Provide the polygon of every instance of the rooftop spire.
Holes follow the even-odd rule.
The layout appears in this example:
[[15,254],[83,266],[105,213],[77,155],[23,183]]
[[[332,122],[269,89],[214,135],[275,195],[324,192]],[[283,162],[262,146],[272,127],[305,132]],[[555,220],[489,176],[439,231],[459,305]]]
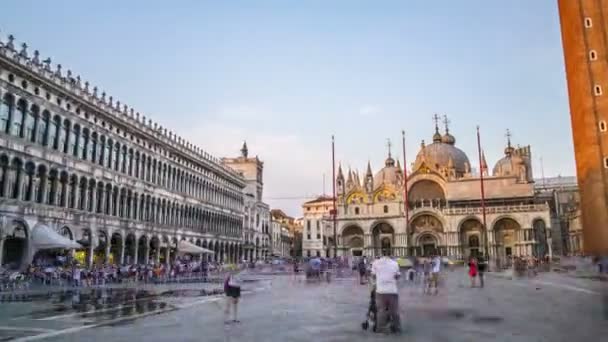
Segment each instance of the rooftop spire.
[[244,141],[242,146],[241,151],[242,157],[247,158],[248,156],[248,149],[246,141]]
[[390,140],[390,139],[391,138],[387,139],[388,156],[388,158],[391,158],[391,148],[392,144]]
[[507,137],[507,146],[505,149],[505,155],[509,156],[513,153],[514,149],[511,144],[511,137],[512,135],[509,129],[507,129],[506,132],[505,136]]
[[371,165],[369,159],[368,161],[366,175],[367,177],[372,176],[373,176],[371,168]]
[[439,118],[438,114],[435,113],[433,117],[433,120],[435,124],[435,132],[433,136],[433,141],[434,143],[439,142],[441,142],[442,138],[440,133],[439,132],[439,122],[440,118]]

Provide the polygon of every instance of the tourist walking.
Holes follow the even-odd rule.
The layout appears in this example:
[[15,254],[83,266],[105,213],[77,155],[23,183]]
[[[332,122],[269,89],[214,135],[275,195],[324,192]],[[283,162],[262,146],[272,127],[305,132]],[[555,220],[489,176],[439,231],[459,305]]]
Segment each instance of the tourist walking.
[[468,274],[470,278],[471,286],[471,288],[475,287],[477,274],[478,273],[477,262],[474,257],[471,257],[468,264],[469,269]]
[[[239,301],[241,294],[241,283],[240,278],[238,274],[238,269],[235,267],[233,270],[229,271],[228,275],[225,280],[224,287],[226,298],[226,303],[224,315],[225,319],[225,324],[234,323],[240,323],[237,317],[238,313],[238,307]],[[232,320],[230,320],[230,314],[232,311]]]
[[363,285],[367,280],[366,274],[367,272],[367,268],[366,261],[365,257],[361,257],[359,260],[357,267],[358,267],[359,276],[360,284]]
[[442,263],[441,256],[439,255],[435,255],[432,260],[431,274],[430,277],[429,292],[430,294],[431,289],[431,285],[434,289],[434,295],[438,295],[439,280],[441,269]]
[[486,272],[487,268],[487,261],[484,257],[482,253],[481,253],[478,258],[477,264],[479,281],[480,281],[480,287],[483,288],[485,284],[484,283],[484,273]]
[[372,263],[371,273],[375,280],[376,288],[376,305],[378,313],[377,318],[377,331],[382,331],[385,327],[389,317],[391,321],[391,332],[399,333],[401,329],[399,311],[399,299],[397,283],[400,273],[398,263],[389,257],[390,253],[388,248],[383,251],[383,256]]

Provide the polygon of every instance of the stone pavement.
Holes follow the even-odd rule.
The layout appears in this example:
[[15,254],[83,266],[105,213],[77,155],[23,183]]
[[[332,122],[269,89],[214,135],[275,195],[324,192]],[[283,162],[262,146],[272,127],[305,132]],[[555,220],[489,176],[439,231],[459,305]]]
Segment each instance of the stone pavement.
[[[223,325],[223,299],[215,297],[204,298],[185,298],[178,304],[166,304],[169,309],[147,316],[120,317],[97,324],[81,323],[77,319],[67,331],[56,328],[32,333],[21,341],[45,337],[50,341],[131,341],[142,337],[147,341],[401,341],[573,341],[597,341],[608,335],[608,317],[603,316],[602,300],[607,297],[603,283],[564,277],[558,274],[544,275],[534,279],[510,280],[488,276],[485,289],[468,288],[468,280],[463,270],[447,272],[444,286],[438,296],[424,296],[420,287],[405,285],[401,290],[401,308],[404,333],[400,336],[377,334],[362,331],[360,325],[364,318],[369,300],[368,288],[357,284],[355,278],[337,279],[330,283],[310,283],[300,277],[286,276],[271,276],[245,285],[239,316],[242,323]],[[10,329],[11,322],[2,324]]]

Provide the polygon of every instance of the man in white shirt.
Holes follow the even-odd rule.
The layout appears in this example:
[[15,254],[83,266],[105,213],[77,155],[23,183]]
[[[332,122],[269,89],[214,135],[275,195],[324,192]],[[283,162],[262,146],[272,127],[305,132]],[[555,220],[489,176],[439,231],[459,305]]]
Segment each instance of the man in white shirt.
[[372,275],[375,279],[376,285],[377,328],[379,332],[383,329],[387,321],[387,313],[392,320],[391,331],[400,333],[401,329],[399,311],[399,299],[398,294],[397,281],[400,275],[398,263],[390,258],[389,259],[390,250],[387,249],[383,251],[383,257],[374,261],[371,268]]
[[430,292],[431,286],[434,287],[434,295],[438,294],[438,287],[439,275],[441,271],[441,265],[442,261],[440,256],[439,255],[435,255],[432,260],[431,279],[429,285],[429,294]]

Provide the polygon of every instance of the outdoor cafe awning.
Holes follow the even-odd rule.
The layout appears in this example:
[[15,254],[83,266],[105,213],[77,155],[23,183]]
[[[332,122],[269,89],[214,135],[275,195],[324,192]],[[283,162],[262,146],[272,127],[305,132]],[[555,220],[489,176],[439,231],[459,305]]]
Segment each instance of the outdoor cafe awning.
[[214,252],[210,250],[196,245],[184,240],[180,240],[178,244],[178,249],[177,247],[178,252],[188,254],[214,254]]
[[61,235],[52,229],[45,225],[40,225],[33,230],[32,237],[32,241],[34,248],[38,250],[49,249],[78,249],[83,247],[80,244],[65,237]]

